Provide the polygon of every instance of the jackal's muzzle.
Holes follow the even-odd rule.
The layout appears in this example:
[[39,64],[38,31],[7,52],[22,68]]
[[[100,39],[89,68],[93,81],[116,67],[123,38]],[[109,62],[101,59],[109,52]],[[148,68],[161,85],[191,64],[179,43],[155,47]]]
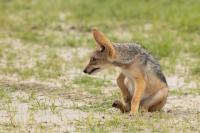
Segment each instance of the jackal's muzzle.
[[87,67],[82,71],[87,74],[92,74],[98,71],[99,70],[101,69],[99,68],[95,68]]

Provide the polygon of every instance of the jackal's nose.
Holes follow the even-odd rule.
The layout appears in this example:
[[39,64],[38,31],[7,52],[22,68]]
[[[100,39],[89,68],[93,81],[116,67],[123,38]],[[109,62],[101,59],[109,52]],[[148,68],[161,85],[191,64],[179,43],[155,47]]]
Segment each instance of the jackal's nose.
[[85,69],[82,71],[85,73],[87,73],[87,70]]

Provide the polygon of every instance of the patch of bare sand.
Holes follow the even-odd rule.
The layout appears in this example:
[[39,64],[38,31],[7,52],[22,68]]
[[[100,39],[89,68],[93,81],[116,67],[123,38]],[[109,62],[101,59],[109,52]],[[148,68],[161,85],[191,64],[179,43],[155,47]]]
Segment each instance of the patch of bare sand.
[[200,97],[198,94],[197,96],[191,95],[187,95],[185,96],[169,96],[165,107],[164,108],[165,111],[168,111],[176,115],[181,116],[187,115],[191,113],[200,113]]
[[17,104],[16,105],[16,112],[15,117],[16,115],[16,121],[19,122],[23,122],[21,123],[26,124],[27,123],[29,118],[29,115],[28,108],[29,110],[28,105],[27,103],[19,103]]
[[89,53],[90,51],[91,53],[91,49],[87,48],[83,48],[81,47],[79,48],[73,48],[59,49],[57,51],[58,55],[59,55],[66,61],[72,61],[73,58],[76,57],[80,60],[81,59],[85,58],[85,55],[86,57]]
[[[199,124],[200,126],[200,96],[186,95],[188,96],[169,96],[167,102],[166,107],[165,105],[164,110],[173,116],[169,122],[170,124],[173,123],[175,127],[180,128],[183,126],[183,122],[184,124],[184,126],[189,126],[189,128],[195,130],[196,131],[200,131]],[[187,130],[190,131],[189,129]]]
[[60,112],[62,116],[63,117],[68,120],[72,120],[70,121],[75,120],[82,119],[86,117],[87,117],[88,114],[87,113],[76,109],[77,110],[69,109],[65,109]]
[[193,81],[186,83],[184,77],[179,77],[175,75],[173,76],[167,77],[167,81],[170,89],[186,89],[197,88],[198,86],[198,84],[197,83]]
[[24,49],[25,48],[23,44],[20,39],[12,38],[6,38],[4,39],[0,39],[0,44],[6,44],[10,45],[13,49],[17,50],[18,49]]

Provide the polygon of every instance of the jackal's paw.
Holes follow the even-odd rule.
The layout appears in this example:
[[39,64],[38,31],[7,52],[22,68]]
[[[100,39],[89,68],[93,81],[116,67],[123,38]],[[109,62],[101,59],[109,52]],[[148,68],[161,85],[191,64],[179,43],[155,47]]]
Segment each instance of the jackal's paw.
[[112,105],[112,107],[119,108],[121,105],[121,101],[117,100],[115,100]]
[[130,118],[132,116],[136,116],[138,113],[138,111],[134,111],[134,113],[132,110],[129,114]]

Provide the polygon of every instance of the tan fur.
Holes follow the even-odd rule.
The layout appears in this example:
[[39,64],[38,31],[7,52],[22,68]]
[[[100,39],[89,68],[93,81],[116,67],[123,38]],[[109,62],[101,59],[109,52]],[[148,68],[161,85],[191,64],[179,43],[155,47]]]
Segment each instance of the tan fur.
[[[121,70],[128,79],[130,82],[134,82],[134,89],[135,87],[133,94],[128,94],[133,96],[131,102],[131,110],[130,114],[136,114],[140,105],[143,111],[155,111],[159,110],[163,107],[166,102],[166,101],[168,90],[167,86],[156,77],[153,75],[149,75],[151,79],[151,81],[150,81],[144,77],[143,73],[140,69],[140,68],[137,61],[134,64],[122,66],[121,69]],[[145,96],[146,94],[148,98],[146,100]],[[142,96],[144,96],[144,99],[142,99]],[[140,104],[141,101],[141,106]]]
[[[128,112],[132,115],[137,114],[140,107],[142,111],[148,111],[152,112],[161,110],[165,104],[167,99],[168,93],[168,88],[164,76],[159,68],[159,64],[155,61],[153,57],[149,55],[142,49],[138,45],[130,46],[126,45],[120,46],[112,44],[109,39],[106,38],[104,34],[99,31],[95,28],[92,31],[95,39],[97,43],[101,48],[101,50],[96,50],[92,55],[89,63],[84,70],[85,73],[92,74],[101,70],[109,66],[117,66],[121,71],[117,79],[117,84],[122,92],[123,102],[118,100],[115,101],[112,106],[119,109],[123,113]],[[110,60],[111,57],[114,60]],[[129,54],[126,53],[130,53],[130,58]],[[129,57],[123,57],[127,56]],[[148,58],[145,57],[148,56]],[[157,71],[157,76],[156,74]]]
[[92,29],[93,35],[96,41],[100,46],[104,46],[109,52],[109,55],[111,59],[116,57],[116,54],[114,49],[110,41],[106,36],[105,38],[105,35],[96,28],[94,28]]
[[125,78],[126,78],[124,74],[122,73],[121,72],[117,79],[117,84],[121,90],[121,92],[125,102],[129,102],[129,101],[131,98],[131,96],[127,87],[125,84]]

